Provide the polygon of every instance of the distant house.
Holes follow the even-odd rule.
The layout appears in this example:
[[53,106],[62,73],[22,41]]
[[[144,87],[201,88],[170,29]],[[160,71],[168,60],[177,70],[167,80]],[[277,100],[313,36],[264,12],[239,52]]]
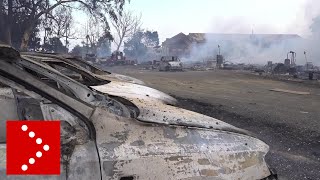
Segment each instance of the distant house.
[[292,40],[296,40],[303,39],[299,35],[293,34],[232,34],[210,33],[190,33],[187,35],[183,33],[179,33],[171,38],[167,38],[162,44],[162,50],[163,54],[167,55],[182,56],[189,56],[193,48],[199,46],[210,43],[211,47],[216,47],[220,44],[224,45],[224,47],[229,46],[241,46],[241,44],[249,44],[253,47],[255,46],[261,48],[267,48],[275,44],[279,44],[284,42],[288,42]]
[[189,37],[183,33],[179,33],[171,38],[167,38],[162,44],[162,50],[163,54],[168,55],[176,56],[187,55],[191,50],[191,46],[193,42]]

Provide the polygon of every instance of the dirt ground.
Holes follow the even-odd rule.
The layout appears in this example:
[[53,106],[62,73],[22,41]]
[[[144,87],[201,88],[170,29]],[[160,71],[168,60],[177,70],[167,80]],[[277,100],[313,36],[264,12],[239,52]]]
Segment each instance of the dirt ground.
[[[175,97],[179,100],[179,106],[184,108],[202,113],[219,119],[252,132],[260,139],[267,143],[270,147],[270,151],[266,158],[268,164],[278,172],[280,179],[290,180],[293,179],[307,179],[311,180],[320,179],[320,87],[315,86],[302,83],[293,83],[269,79],[247,73],[234,71],[197,71],[175,72],[161,72],[145,70],[129,67],[115,67],[109,70],[115,72],[129,75],[142,80],[148,85],[167,93]],[[289,90],[310,92],[310,95],[301,95],[271,91],[269,90],[275,88],[279,88]]]

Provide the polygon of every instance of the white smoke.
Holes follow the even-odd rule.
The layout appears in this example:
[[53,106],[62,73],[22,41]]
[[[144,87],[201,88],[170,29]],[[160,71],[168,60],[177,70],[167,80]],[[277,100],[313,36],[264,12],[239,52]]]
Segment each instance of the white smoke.
[[[297,14],[296,21],[288,27],[288,34],[299,34],[301,38],[291,36],[291,38],[280,38],[274,41],[274,37],[263,35],[259,35],[259,31],[252,34],[244,35],[235,34],[234,37],[217,36],[208,34],[206,37],[206,43],[202,44],[194,44],[192,47],[191,54],[187,59],[190,61],[202,61],[209,57],[215,57],[218,53],[218,44],[221,48],[221,53],[225,58],[228,61],[235,63],[258,64],[265,64],[269,61],[273,61],[274,63],[283,62],[289,51],[294,51],[297,55],[297,64],[302,65],[306,63],[306,59],[316,65],[320,65],[320,52],[319,48],[320,42],[320,0],[308,0]],[[241,23],[241,21],[233,22],[233,28],[229,23],[225,27],[230,29],[223,32],[229,32],[231,27],[237,31],[233,32],[242,32],[248,28],[248,22]],[[269,28],[267,32],[271,34],[277,34],[277,30]],[[305,58],[304,52],[307,53]]]
[[199,61],[204,60],[208,57],[215,57],[218,53],[219,50],[218,45],[220,46],[220,53],[224,56],[225,60],[235,63],[258,64],[266,64],[267,61],[279,62],[283,62],[286,57],[286,53],[290,51],[300,51],[295,45],[302,43],[302,38],[293,37],[289,39],[285,39],[277,41],[268,42],[268,37],[275,38],[271,36],[265,35],[239,35],[241,34],[228,35],[218,34],[214,35],[210,34],[206,36],[206,43],[199,45],[197,44],[193,46],[191,53],[188,59],[192,61]]

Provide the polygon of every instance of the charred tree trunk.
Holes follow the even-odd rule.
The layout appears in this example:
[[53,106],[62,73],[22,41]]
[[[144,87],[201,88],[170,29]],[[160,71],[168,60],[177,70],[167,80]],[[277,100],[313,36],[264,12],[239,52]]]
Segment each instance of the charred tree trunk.
[[26,51],[28,47],[28,44],[30,36],[34,27],[34,23],[31,23],[25,30],[22,37],[20,48],[21,51]]
[[6,33],[6,28],[4,20],[4,17],[5,15],[1,13],[0,16],[0,42],[3,43],[7,43],[6,40],[7,42],[6,38],[6,34],[5,31]]
[[[12,9],[13,7],[13,3],[12,1],[8,1],[8,14],[6,15],[7,14],[3,11],[0,12],[0,24],[1,28],[0,33],[1,31],[0,41],[1,41],[6,44],[11,45],[12,45],[11,34],[12,36],[11,32],[13,11]],[[0,6],[3,6],[3,1],[0,2],[1,3]]]
[[0,0],[0,43],[4,43],[4,38],[5,40],[4,35],[4,23],[5,25],[4,20],[5,15],[4,8],[3,0]]
[[118,47],[117,45],[117,50],[118,52],[120,48],[122,43],[125,36],[125,31],[124,31],[121,36],[119,42]]
[[64,3],[66,3],[74,1],[75,0],[70,0],[68,1],[60,1],[53,5],[49,8],[37,14],[34,13],[36,13],[35,11],[29,16],[33,18],[29,20],[31,21],[30,22],[24,31],[21,42],[20,49],[20,50],[25,51],[27,50],[28,46],[29,39],[32,32],[36,24],[36,23],[42,15],[51,11],[58,6]]
[[12,33],[11,34],[12,29],[10,28],[12,28],[13,12],[13,1],[11,0],[11,1],[9,0],[8,3],[8,14],[7,21],[6,25],[7,23],[6,33],[5,31],[6,39],[7,43],[10,45],[12,45],[11,37]]
[[3,40],[2,38],[3,43],[10,45],[12,45],[11,36],[11,26],[4,26],[3,29],[3,36],[2,34],[3,38],[2,36]]
[[123,40],[123,38],[121,36],[119,43],[117,47],[117,51],[119,51],[121,45]]

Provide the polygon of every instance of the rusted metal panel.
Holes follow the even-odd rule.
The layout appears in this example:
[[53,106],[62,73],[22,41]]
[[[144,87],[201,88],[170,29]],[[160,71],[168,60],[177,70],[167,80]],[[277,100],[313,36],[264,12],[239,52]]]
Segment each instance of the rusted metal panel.
[[76,145],[69,162],[69,164],[68,179],[75,180],[100,180],[101,178],[100,170],[99,157],[98,158],[96,147],[93,141],[88,141],[87,143],[79,145]]
[[23,80],[28,83],[29,83],[47,93],[51,96],[56,98],[63,102],[67,102],[74,105],[70,106],[72,107],[77,107],[77,108],[84,116],[89,117],[92,113],[93,109],[91,107],[81,103],[77,103],[78,100],[77,100],[66,95],[53,88],[37,79],[28,73],[17,68],[11,65],[0,59],[0,69],[4,71],[5,71],[12,76],[19,78],[23,77]]
[[93,92],[90,90],[85,86],[75,81],[73,81],[69,78],[65,76],[58,71],[48,66],[46,66],[31,59],[26,57],[23,58],[25,59],[20,59],[18,63],[28,67],[29,68],[37,72],[62,84],[67,84],[70,90],[72,90],[75,95],[80,99],[86,102],[91,102],[95,100]]

